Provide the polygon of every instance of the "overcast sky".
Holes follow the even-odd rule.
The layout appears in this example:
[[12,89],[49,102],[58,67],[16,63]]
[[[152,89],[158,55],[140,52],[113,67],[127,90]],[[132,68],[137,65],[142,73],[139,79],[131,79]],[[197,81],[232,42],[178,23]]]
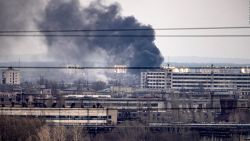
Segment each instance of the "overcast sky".
[[[123,16],[133,16],[141,23],[148,25],[152,25],[153,28],[172,28],[195,27],[207,27],[250,26],[250,0],[118,0],[99,0],[108,5],[115,2],[119,3],[121,7]],[[239,59],[229,59],[229,62],[233,62],[242,63],[244,58],[244,63],[250,63],[250,37],[210,38],[188,38],[172,37],[168,38],[156,37],[155,43],[165,58],[165,63],[170,57],[170,61],[177,61],[186,62],[202,60],[202,57],[213,58],[241,58]],[[12,41],[8,38],[2,38],[0,56],[0,61],[12,60],[16,61],[20,58],[25,61],[46,60],[46,55],[48,51],[45,43],[44,38],[19,38]],[[231,30],[198,30],[194,31],[190,30],[180,31],[156,31],[156,34],[217,34],[250,34],[250,29],[235,29]],[[34,12],[38,7],[43,8],[46,4],[38,4],[35,1],[29,10],[24,10],[27,8],[21,8],[20,13],[27,14],[30,16],[23,16],[31,20],[33,15],[39,19],[39,15]],[[4,9],[10,13],[10,16],[17,18],[21,14],[12,12],[16,8],[11,7],[12,10]],[[92,0],[80,0],[82,5],[87,7]],[[31,24],[24,29],[37,29]],[[46,3],[47,0],[43,0],[42,2]],[[6,13],[1,17],[5,18]],[[213,59],[213,63],[218,60]],[[16,21],[14,20],[6,20],[9,21]]]
[[[249,21],[249,0],[118,0],[120,1],[112,0],[106,0],[107,4],[115,1],[121,4],[122,10],[122,14],[127,16],[132,15],[136,17],[140,22],[151,25],[155,28],[188,27],[198,27],[231,26],[250,26]],[[181,56],[191,57],[192,56],[199,57],[222,58],[241,58],[250,59],[250,38],[242,38],[236,37],[238,38],[156,38],[156,44],[161,51],[165,59]],[[158,34],[225,34],[249,34],[250,30],[235,30],[204,30],[193,32],[195,31],[183,31],[161,32],[155,32]]]

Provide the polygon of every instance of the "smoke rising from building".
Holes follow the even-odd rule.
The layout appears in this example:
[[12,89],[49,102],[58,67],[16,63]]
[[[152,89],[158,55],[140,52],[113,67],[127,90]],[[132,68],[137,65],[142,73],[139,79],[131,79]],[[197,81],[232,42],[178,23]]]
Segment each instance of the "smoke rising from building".
[[[18,62],[19,58],[23,61],[33,62],[45,62],[48,60],[56,62],[59,64],[78,64],[81,66],[103,66],[113,66],[117,64],[125,65],[129,67],[151,67],[158,66],[162,63],[163,59],[159,50],[154,43],[154,31],[150,25],[145,25],[136,20],[136,18],[132,16],[124,17],[121,14],[121,9],[118,3],[107,5],[103,4],[101,0],[92,1],[88,6],[82,6],[78,0],[45,0],[41,1],[25,0],[22,1],[12,0],[0,1],[0,30],[4,31],[19,30],[23,31],[28,30],[59,30],[82,29],[143,29],[147,28],[153,30],[141,31],[117,31],[89,32],[79,33],[77,34],[96,35],[100,34],[105,35],[150,35],[151,37],[144,38],[124,37],[51,37],[47,36],[43,37],[0,37],[0,62],[4,62],[13,61]],[[99,70],[98,75],[104,76]],[[39,33],[42,34],[50,34],[48,33]],[[69,34],[76,34],[74,33],[66,33]]]
[[[143,67],[152,66],[160,66],[163,60],[159,50],[154,43],[154,37],[143,38],[125,37],[50,37],[46,38],[48,44],[49,56],[50,56],[58,60],[62,60],[65,62],[72,62],[84,65],[84,62],[98,62],[106,66],[112,66],[116,64],[122,64],[130,66],[145,66]],[[91,35],[103,34],[108,35],[146,35],[154,35],[154,31],[151,26],[141,24],[133,17],[122,17],[120,13],[121,9],[117,3],[107,6],[98,1],[94,1],[86,8],[81,7],[79,0],[69,0],[65,1],[59,0],[51,0],[47,5],[45,12],[44,19],[38,23],[41,30],[82,29],[141,29],[148,28],[153,30],[145,31],[119,31],[87,32],[80,34]]]

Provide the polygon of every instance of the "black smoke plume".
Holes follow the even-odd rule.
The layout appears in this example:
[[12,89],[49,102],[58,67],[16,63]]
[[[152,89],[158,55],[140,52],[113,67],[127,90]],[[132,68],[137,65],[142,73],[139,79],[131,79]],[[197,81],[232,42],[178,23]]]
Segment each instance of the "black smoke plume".
[[[117,64],[123,64],[132,67],[156,67],[161,65],[163,58],[159,50],[154,43],[154,36],[145,38],[137,37],[139,38],[129,37],[55,37],[47,36],[46,40],[48,45],[49,55],[50,56],[57,60],[73,63],[78,63],[81,65],[87,65],[83,62],[97,62],[106,66],[111,66]],[[152,29],[148,31],[116,31],[94,32],[80,33],[82,34],[95,35],[99,34],[118,35],[154,35],[155,33],[151,26],[141,24],[132,16],[125,17],[121,16],[120,11],[121,11],[120,7],[117,3],[107,6],[98,1],[92,2],[87,8],[83,8],[80,4],[79,0],[50,0],[45,10],[44,19],[38,23],[40,30],[58,30],[65,29],[63,30],[78,29],[89,29],[93,30],[98,29]],[[66,33],[69,34],[76,34],[74,33]]]

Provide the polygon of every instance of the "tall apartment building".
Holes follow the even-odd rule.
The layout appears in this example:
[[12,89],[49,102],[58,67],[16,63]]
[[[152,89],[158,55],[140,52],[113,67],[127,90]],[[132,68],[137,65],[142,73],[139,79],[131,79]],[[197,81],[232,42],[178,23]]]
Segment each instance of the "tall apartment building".
[[225,91],[240,90],[244,94],[250,94],[250,73],[249,69],[245,68],[237,69],[217,68],[213,69],[200,69],[180,68],[168,68],[163,71],[153,72],[141,72],[141,88],[162,89],[168,89],[168,88],[176,90],[197,91],[211,90],[220,91]]
[[11,67],[10,67],[7,69],[2,71],[2,84],[17,85],[21,84],[20,83],[21,76],[20,75],[20,71],[18,70],[16,70]]

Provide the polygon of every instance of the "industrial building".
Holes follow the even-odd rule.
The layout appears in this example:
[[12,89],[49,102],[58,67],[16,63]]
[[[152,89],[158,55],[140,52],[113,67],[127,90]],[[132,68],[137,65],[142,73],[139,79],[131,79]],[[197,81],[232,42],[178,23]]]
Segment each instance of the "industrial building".
[[15,85],[19,85],[20,83],[21,78],[20,73],[20,71],[18,70],[16,70],[11,67],[10,67],[7,69],[2,71],[2,84]]
[[33,117],[35,117],[43,119],[47,122],[55,124],[70,125],[80,124],[81,125],[113,125],[117,124],[117,110],[115,109],[99,108],[15,108],[11,107],[13,108],[1,108],[0,111],[0,115],[9,116]]
[[135,110],[142,109],[149,109],[147,108],[154,109],[162,109],[165,107],[164,103],[165,101],[161,99],[157,98],[87,98],[89,99],[83,98],[66,98],[65,101],[65,105],[66,107],[70,107],[70,105],[75,104],[76,107],[91,107],[96,106],[94,107],[99,107],[99,106],[107,108],[124,109],[130,109],[128,110],[135,109]]
[[217,91],[232,92],[236,91],[242,93],[240,94],[246,95],[250,94],[250,76],[249,69],[247,68],[227,69],[229,68],[213,68],[209,69],[209,68],[204,69],[182,68],[167,68],[163,70],[155,72],[141,72],[141,88],[160,89],[164,90],[169,89],[174,90],[197,91],[197,92],[210,91]]

